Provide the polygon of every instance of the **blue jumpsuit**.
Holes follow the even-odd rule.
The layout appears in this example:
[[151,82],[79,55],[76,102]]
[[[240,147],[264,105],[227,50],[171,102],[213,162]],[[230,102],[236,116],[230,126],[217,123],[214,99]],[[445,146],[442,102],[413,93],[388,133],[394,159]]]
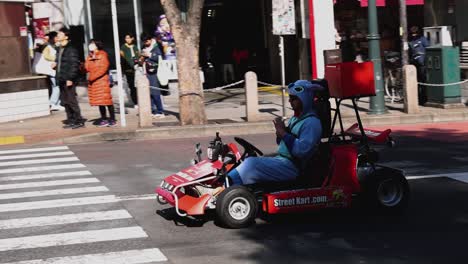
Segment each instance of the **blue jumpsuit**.
[[258,182],[277,181],[287,181],[294,180],[299,174],[300,164],[310,159],[321,139],[322,131],[321,123],[314,110],[313,100],[315,91],[324,88],[305,80],[299,80],[289,86],[289,94],[299,97],[302,103],[302,114],[291,118],[288,125],[289,131],[283,138],[277,139],[278,147],[278,155],[275,157],[252,157],[248,158],[235,169],[228,173],[234,185],[251,184]]

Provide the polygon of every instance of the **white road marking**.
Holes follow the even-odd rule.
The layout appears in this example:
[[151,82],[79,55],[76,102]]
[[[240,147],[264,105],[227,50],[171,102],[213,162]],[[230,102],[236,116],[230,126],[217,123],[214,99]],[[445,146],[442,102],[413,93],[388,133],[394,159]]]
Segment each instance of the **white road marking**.
[[7,229],[33,227],[56,225],[76,223],[89,222],[111,220],[124,219],[133,218],[126,210],[113,210],[109,211],[93,212],[72,214],[58,215],[54,215],[38,217],[25,218],[4,220],[0,221],[0,230]]
[[9,212],[16,211],[31,210],[51,208],[56,208],[74,206],[78,206],[95,204],[114,203],[120,201],[113,195],[108,195],[106,196],[100,196],[84,197],[76,198],[58,199],[41,201],[27,202],[16,203],[0,204],[0,212]]
[[16,161],[4,162],[0,162],[0,166],[4,167],[7,166],[29,165],[35,164],[52,163],[56,163],[72,161],[78,161],[80,160],[76,157],[69,157],[65,158],[61,158],[45,159],[30,160]]
[[0,177],[0,181],[8,181],[27,180],[41,179],[54,178],[68,177],[79,176],[85,176],[92,175],[91,172],[87,171],[71,171],[69,172],[48,173],[42,174],[32,174],[26,175],[12,176],[8,176]]
[[20,149],[10,150],[6,150],[0,151],[0,155],[7,154],[27,153],[36,152],[52,151],[61,150],[66,150],[70,149],[66,146],[62,146],[58,147],[54,147],[38,148]]
[[38,167],[18,168],[6,169],[2,169],[0,170],[0,174],[17,173],[34,172],[38,171],[59,170],[64,169],[81,168],[85,168],[86,166],[82,164],[65,164],[63,165],[43,166]]
[[0,240],[0,251],[38,248],[55,246],[59,246],[107,241],[111,241],[128,239],[143,238],[148,236],[144,230],[138,226],[134,227],[115,228],[109,229],[97,230],[74,232],[54,234],[22,237],[1,239]]
[[38,260],[23,261],[19,262],[11,263],[4,263],[7,264],[110,264],[108,263],[117,264],[133,264],[146,263],[166,261],[168,260],[165,256],[160,250],[156,248],[151,249],[135,250],[124,251],[118,252],[112,252],[100,254],[95,254],[76,256],[65,257],[61,257]]
[[72,179],[62,180],[50,181],[32,182],[22,183],[10,184],[6,184],[0,185],[0,190],[8,190],[12,189],[29,188],[42,187],[51,186],[70,185],[77,184],[92,183],[96,183],[101,182],[96,178],[80,178],[78,179]]
[[120,200],[120,201],[135,200],[149,200],[156,199],[156,194],[141,194],[143,195],[138,195],[120,196],[116,198]]
[[468,172],[464,172],[460,173],[456,173],[436,174],[431,175],[411,176],[407,176],[406,178],[409,180],[428,179],[433,178],[438,178],[445,177],[449,178],[466,183],[468,183]]
[[456,180],[461,181],[465,183],[468,183],[468,174],[466,174],[462,176],[453,177],[449,177]]
[[63,156],[74,155],[74,153],[70,151],[65,151],[61,152],[50,152],[42,153],[30,154],[18,155],[0,156],[0,160],[7,160],[22,159],[33,158],[44,157],[48,157]]
[[95,187],[85,187],[77,188],[59,189],[39,191],[24,192],[16,193],[10,193],[0,194],[0,200],[13,199],[33,197],[48,196],[62,195],[71,194],[90,193],[93,192],[105,192],[109,191],[109,189],[103,186],[97,186]]

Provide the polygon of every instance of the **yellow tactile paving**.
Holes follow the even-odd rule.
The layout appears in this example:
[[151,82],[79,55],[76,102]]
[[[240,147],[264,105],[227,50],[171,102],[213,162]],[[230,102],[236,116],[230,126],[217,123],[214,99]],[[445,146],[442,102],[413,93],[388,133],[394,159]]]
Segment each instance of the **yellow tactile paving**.
[[24,136],[12,136],[8,137],[0,137],[0,145],[18,144],[25,143]]
[[[282,95],[282,90],[281,92],[280,86],[266,86],[262,87],[259,87],[258,89],[259,91],[272,93],[278,95]],[[288,96],[287,89],[285,95]]]

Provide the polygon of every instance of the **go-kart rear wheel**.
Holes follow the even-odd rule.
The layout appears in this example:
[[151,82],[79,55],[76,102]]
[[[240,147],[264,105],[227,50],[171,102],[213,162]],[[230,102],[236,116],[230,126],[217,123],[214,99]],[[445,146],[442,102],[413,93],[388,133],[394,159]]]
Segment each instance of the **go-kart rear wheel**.
[[216,203],[216,212],[217,220],[224,226],[231,228],[241,228],[246,227],[253,223],[256,217],[257,213],[258,204],[253,193],[249,191],[246,187],[242,186],[233,186],[223,191],[219,196]]
[[365,198],[371,206],[379,210],[384,213],[401,213],[408,207],[410,192],[409,185],[405,177],[401,174],[392,173],[394,174],[377,174],[372,176],[366,187],[366,193]]

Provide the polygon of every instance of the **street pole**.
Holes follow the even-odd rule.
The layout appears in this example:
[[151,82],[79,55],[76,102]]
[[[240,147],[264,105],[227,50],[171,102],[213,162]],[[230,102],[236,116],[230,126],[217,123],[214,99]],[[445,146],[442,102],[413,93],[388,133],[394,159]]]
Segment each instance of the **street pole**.
[[142,25],[141,15],[141,11],[140,0],[133,0],[134,13],[135,21],[135,31],[138,48],[139,50],[142,46],[141,43],[141,37],[140,37]]
[[115,57],[115,61],[117,72],[117,81],[119,97],[120,122],[122,127],[126,127],[125,107],[124,98],[124,94],[122,82],[123,81],[122,76],[122,70],[120,62],[120,51],[119,34],[117,18],[116,0],[111,0],[111,5],[112,19],[113,27],[114,45]]
[[375,114],[375,115],[388,113],[385,105],[384,90],[382,70],[382,65],[380,49],[380,38],[378,30],[378,22],[377,13],[376,0],[368,0],[368,16],[369,32],[368,36],[369,50],[369,56],[374,65],[374,73],[375,83],[376,95],[370,98],[370,107],[369,114]]
[[281,80],[282,100],[282,117],[285,118],[286,118],[286,110],[285,99],[286,95],[285,88],[285,68],[284,49],[284,39],[282,35],[280,35],[280,44],[279,44],[281,63]]
[[407,11],[406,0],[399,0],[400,8],[400,31],[402,48],[401,52],[402,58],[402,66],[409,65],[408,48],[409,50],[408,41],[408,33],[407,28],[408,30],[407,19]]
[[[86,0],[85,5],[86,3],[86,8],[88,23],[88,28],[87,28],[89,39],[93,39],[94,38],[93,29],[92,18],[91,5],[90,0]],[[89,40],[88,41],[89,43]]]

